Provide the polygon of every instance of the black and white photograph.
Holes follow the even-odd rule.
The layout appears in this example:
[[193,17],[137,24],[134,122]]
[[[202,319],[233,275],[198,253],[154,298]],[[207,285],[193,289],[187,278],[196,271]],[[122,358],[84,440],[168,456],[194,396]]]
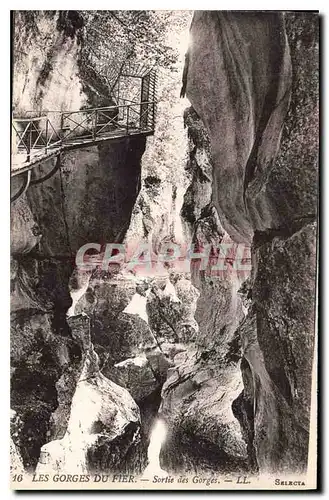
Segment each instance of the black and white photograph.
[[[320,16],[318,10],[136,10],[107,10],[92,10],[92,1],[89,10],[11,10],[10,17],[11,56],[10,177],[10,486],[12,490],[237,490],[317,490],[318,352],[319,73]],[[120,2],[112,2],[107,7],[120,8]]]

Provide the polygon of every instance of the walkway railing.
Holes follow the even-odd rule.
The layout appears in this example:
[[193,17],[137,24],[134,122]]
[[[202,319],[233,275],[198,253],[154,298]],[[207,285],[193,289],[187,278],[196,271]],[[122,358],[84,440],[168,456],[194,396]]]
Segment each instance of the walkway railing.
[[114,106],[87,109],[78,111],[50,112],[42,116],[27,118],[14,117],[12,121],[13,133],[13,142],[12,146],[13,160],[13,170],[23,164],[34,163],[55,152],[63,149],[95,142],[132,135],[153,133],[155,124],[155,102],[134,102],[120,99],[125,103]]

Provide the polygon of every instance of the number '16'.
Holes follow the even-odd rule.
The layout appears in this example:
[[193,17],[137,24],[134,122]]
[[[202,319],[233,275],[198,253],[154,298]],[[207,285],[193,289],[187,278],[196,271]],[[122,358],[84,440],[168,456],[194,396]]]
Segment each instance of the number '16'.
[[15,474],[13,477],[13,481],[16,482],[14,481],[20,482],[24,479],[23,478],[22,474]]

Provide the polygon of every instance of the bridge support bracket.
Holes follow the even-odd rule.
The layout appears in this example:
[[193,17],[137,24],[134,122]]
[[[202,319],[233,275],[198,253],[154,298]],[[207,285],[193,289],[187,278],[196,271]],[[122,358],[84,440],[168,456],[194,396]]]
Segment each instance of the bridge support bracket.
[[15,201],[25,193],[28,188],[30,184],[31,178],[31,170],[29,170],[23,174],[25,177],[24,181],[21,187],[15,195],[10,199],[11,203]]

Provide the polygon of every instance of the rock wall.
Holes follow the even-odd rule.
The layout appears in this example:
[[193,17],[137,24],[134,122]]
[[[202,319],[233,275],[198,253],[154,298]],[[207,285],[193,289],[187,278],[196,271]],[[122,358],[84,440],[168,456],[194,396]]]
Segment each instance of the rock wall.
[[[14,40],[13,51],[13,109],[16,116],[21,117],[33,114],[40,117],[40,111],[49,113],[61,111],[76,110],[94,106],[110,106],[113,102],[113,97],[100,75],[96,73],[86,54],[90,50],[86,43],[86,20],[80,11],[45,11],[14,11],[13,16],[13,36]],[[115,66],[114,77],[118,70],[116,63],[116,54],[114,49],[109,55],[108,62]],[[115,35],[117,27],[113,25],[111,35]],[[126,47],[122,47],[123,54]]]
[[[175,366],[168,371],[168,376],[162,390],[162,402],[160,410],[168,426],[168,436],[161,453],[163,467],[173,473],[177,471],[195,473],[209,472],[226,473],[233,470],[250,472],[254,470],[254,463],[248,452],[243,433],[231,407],[243,388],[239,363],[240,359],[240,350],[239,343],[235,341],[235,332],[244,315],[242,299],[238,293],[239,288],[248,276],[249,272],[235,272],[229,258],[224,265],[225,270],[217,274],[212,270],[212,265],[217,262],[219,255],[213,255],[204,267],[202,259],[191,260],[190,267],[191,288],[196,296],[194,315],[196,325],[187,338],[187,351],[174,358]],[[185,112],[184,120],[188,133],[188,151],[186,169],[189,181],[181,211],[181,217],[192,236],[191,242],[194,249],[202,253],[202,249],[209,243],[214,251],[222,244],[232,245],[233,241],[221,224],[216,210],[211,201],[213,175],[212,168],[213,162],[210,144],[205,127],[193,108],[188,108]]]
[[254,450],[256,463],[261,472],[276,471],[304,471],[307,461],[314,332],[317,196],[318,137],[318,16],[311,13],[285,13],[283,17],[276,13],[196,12],[191,27],[192,43],[187,57],[186,76],[186,93],[199,119],[203,122],[209,138],[214,177],[212,199],[223,226],[234,241],[252,242],[252,280],[244,286],[249,305],[248,315],[238,330],[242,349],[241,368],[245,387],[233,407],[245,435],[250,451]]
[[71,109],[79,109],[87,103],[87,96],[83,93],[82,83],[79,77],[79,36],[82,26],[82,19],[71,11],[64,11],[60,13],[56,11],[16,11],[13,16],[14,52],[13,85],[13,108],[19,117],[27,111],[37,111],[41,110],[57,111]]
[[[97,360],[93,359],[92,348],[75,335],[75,325],[68,324],[66,314],[72,304],[69,283],[75,264],[75,255],[81,245],[92,242],[102,244],[123,240],[140,186],[141,166],[140,161],[145,148],[145,139],[131,138],[63,153],[56,158],[47,160],[33,171],[32,181],[45,177],[56,165],[60,168],[44,182],[30,186],[26,194],[12,204],[11,217],[11,366],[12,372],[11,385],[12,407],[21,425],[13,437],[15,450],[21,455],[26,470],[34,470],[39,459],[41,447],[55,438],[51,460],[60,461],[61,439],[66,442],[73,431],[70,427],[80,427],[83,434],[77,446],[81,446],[79,459],[89,470],[97,465],[100,453],[116,453],[119,445],[115,440],[120,441],[128,455],[132,441],[137,443],[140,423],[139,410],[130,395],[100,374]],[[14,13],[14,81],[13,104],[15,113],[23,115],[29,111],[80,109],[85,106],[98,103],[97,80],[93,79],[93,88],[80,59],[80,51],[83,46],[83,23],[78,13],[70,11],[54,12],[27,11]],[[117,422],[94,413],[91,422],[70,423],[74,418],[71,411],[79,397],[79,390],[97,395],[101,409],[107,405],[110,413],[123,412]],[[91,356],[93,360],[93,373],[90,377],[90,385],[80,383]],[[90,341],[90,327],[87,321],[79,328]],[[113,429],[105,440],[98,437],[103,427]],[[66,457],[67,449],[61,457],[63,464],[72,457]],[[134,464],[139,467],[140,459]]]
[[[36,179],[41,178],[49,173],[54,167],[56,162],[59,162],[59,170],[49,179],[28,189],[25,199],[27,208],[23,210],[25,214],[31,213],[35,225],[32,231],[41,233],[43,238],[39,238],[39,251],[43,254],[61,257],[75,257],[76,253],[83,244],[95,242],[103,244],[122,241],[129,224],[132,211],[140,188],[141,166],[140,161],[145,148],[145,138],[125,138],[104,144],[86,147],[63,153],[56,159],[51,159],[41,165],[34,174]],[[13,206],[13,236],[19,238],[26,232],[15,229],[21,220],[16,212],[16,207],[20,207],[24,202],[19,199]],[[12,249],[13,253],[21,249],[22,242],[13,240]]]

